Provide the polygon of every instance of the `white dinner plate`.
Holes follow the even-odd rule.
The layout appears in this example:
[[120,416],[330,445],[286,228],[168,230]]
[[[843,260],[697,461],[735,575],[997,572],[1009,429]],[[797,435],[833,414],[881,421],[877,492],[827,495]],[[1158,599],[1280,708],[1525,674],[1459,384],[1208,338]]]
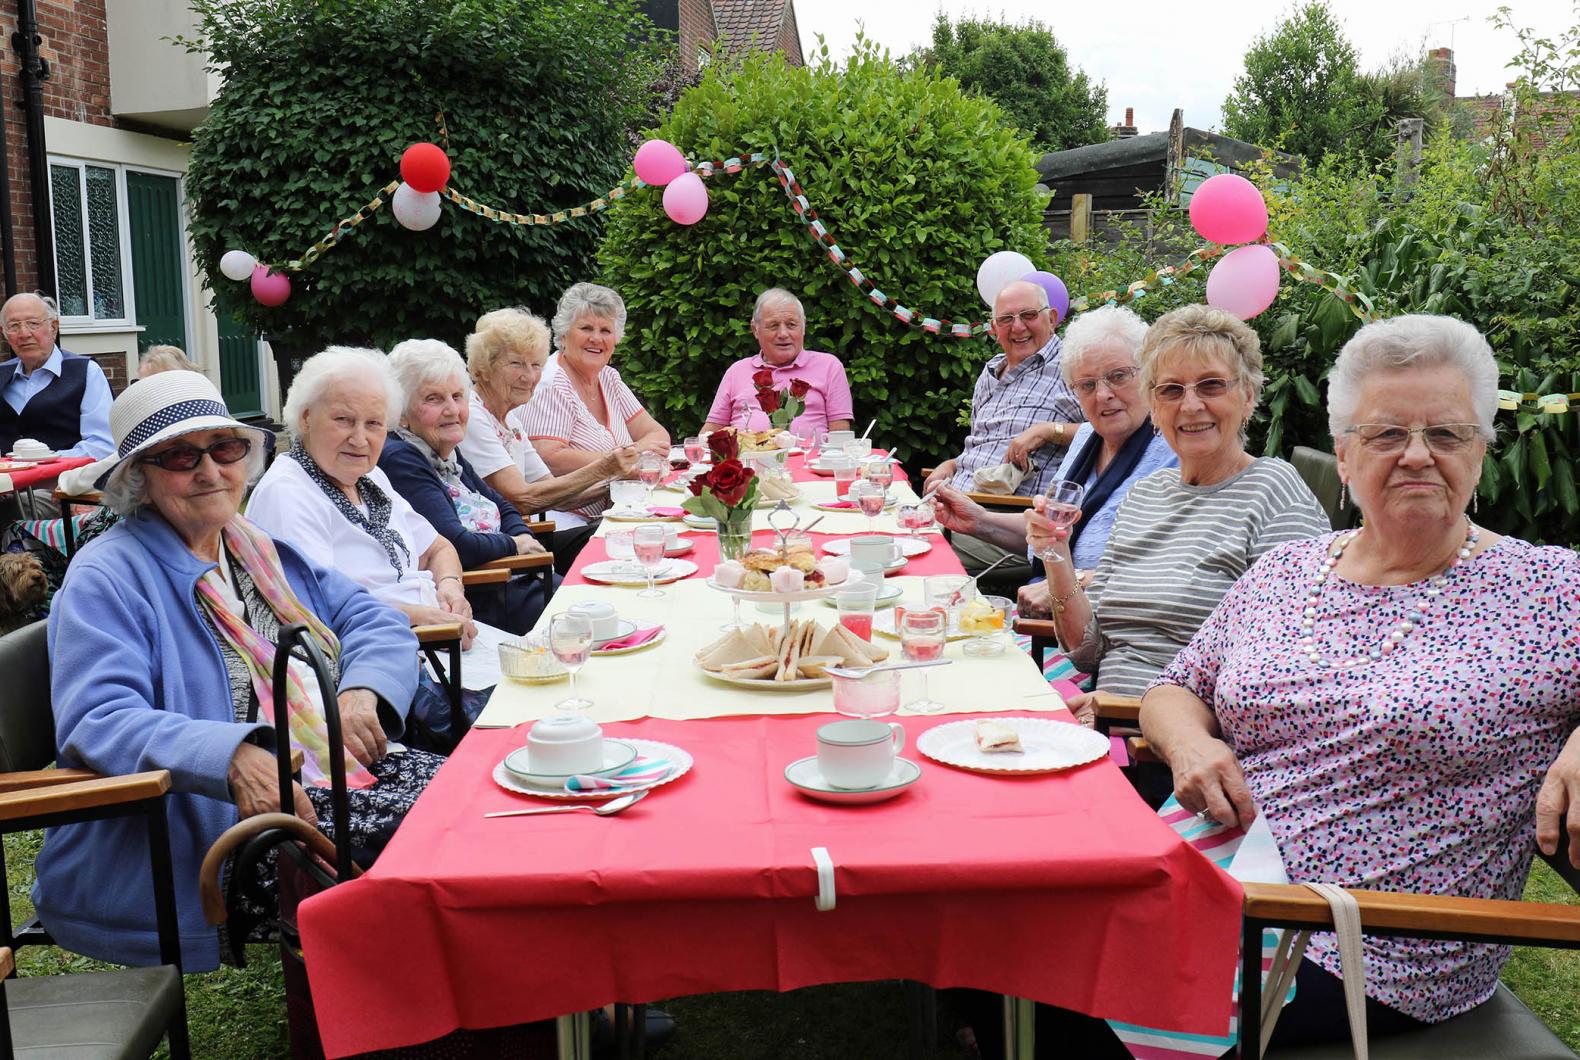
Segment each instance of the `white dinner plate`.
[[715,520],[709,517],[697,515],[688,512],[682,518],[682,522],[690,528],[716,532],[717,525]]
[[[896,621],[898,612],[894,610],[883,610],[874,614],[874,631],[889,637],[898,638],[899,634]],[[947,634],[947,641],[953,642],[971,638],[974,634],[951,628]]]
[[[901,557],[911,558],[931,552],[932,546],[929,542],[916,538],[893,536],[893,540],[897,543]],[[850,553],[850,538],[835,538],[824,543],[823,550],[829,554],[845,556]]]
[[653,514],[649,509],[609,509],[604,514],[604,519],[613,522],[677,522],[682,520],[681,516]]
[[[587,565],[581,573],[587,580],[608,585],[645,587],[648,581],[636,561],[620,560],[606,560]],[[683,559],[666,559],[657,569],[654,578],[655,584],[666,584],[680,580],[696,573],[699,568],[694,562]]]
[[553,790],[529,787],[515,779],[502,761],[495,766],[491,777],[499,786],[514,793],[551,799],[574,800],[594,800],[611,798],[668,784],[689,772],[694,764],[691,754],[677,746],[657,741],[625,737],[620,741],[634,746],[640,756],[663,759],[671,763],[671,769],[664,777],[644,784],[601,790],[577,791]]
[[636,748],[628,742],[616,739],[605,739],[602,746],[603,764],[597,769],[579,771],[575,773],[546,773],[529,771],[529,750],[525,747],[518,748],[504,758],[502,765],[511,778],[528,787],[554,789],[562,788],[569,777],[576,775],[601,775],[624,768],[636,759],[638,753]]
[[852,804],[865,804],[884,801],[900,794],[921,776],[921,766],[907,759],[897,756],[890,772],[877,786],[860,789],[843,789],[830,786],[819,771],[816,755],[790,763],[784,770],[785,780],[811,798],[833,803]]
[[[969,771],[991,774],[1036,774],[1060,771],[1099,760],[1110,752],[1110,739],[1105,735],[1071,722],[1023,717],[980,717],[937,725],[923,732],[916,740],[916,751],[939,762]],[[1020,753],[985,753],[976,748],[975,727],[978,720],[992,720],[1017,730],[1024,750]]]
[[[878,607],[888,607],[894,604],[905,594],[902,587],[893,583],[885,583],[880,590],[874,603]],[[837,600],[834,596],[824,597],[824,603],[828,606],[833,607],[837,606]]]

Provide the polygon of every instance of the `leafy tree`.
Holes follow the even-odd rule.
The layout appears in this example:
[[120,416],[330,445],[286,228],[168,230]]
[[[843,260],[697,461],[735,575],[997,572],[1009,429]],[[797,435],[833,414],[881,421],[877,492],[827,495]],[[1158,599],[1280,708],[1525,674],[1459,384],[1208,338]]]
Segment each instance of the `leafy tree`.
[[[1007,126],[997,105],[928,69],[903,74],[868,42],[841,64],[830,61],[826,46],[810,67],[792,68],[779,55],[753,55],[731,69],[715,63],[655,132],[694,159],[723,160],[755,149],[782,156],[839,246],[883,291],[919,313],[963,322],[984,320],[988,312],[975,291],[975,268],[991,252],[1012,247],[1040,261],[1046,241],[1040,222],[1046,196],[1036,191],[1035,156],[1026,141]],[[709,180],[710,209],[702,222],[683,228],[665,218],[657,193],[631,195],[613,213],[599,254],[604,276],[626,299],[631,317],[616,364],[658,419],[680,433],[701,424],[725,366],[757,350],[748,325],[753,300],[763,288],[780,284],[798,295],[808,311],[806,346],[839,354],[846,366],[861,421],[877,416],[876,438],[911,458],[934,459],[959,445],[956,417],[985,361],[997,350],[989,338],[953,339],[907,327],[867,298],[812,240],[766,167]]]
[[632,0],[193,0],[204,50],[225,80],[194,140],[188,177],[193,241],[222,310],[237,311],[253,327],[308,351],[330,342],[365,342],[383,347],[414,335],[457,341],[482,311],[516,303],[548,311],[565,285],[588,277],[602,223],[596,216],[541,228],[486,221],[446,202],[439,224],[422,233],[401,228],[386,205],[304,273],[292,275],[293,296],[278,310],[259,306],[244,285],[224,279],[215,266],[225,249],[242,248],[271,263],[293,259],[397,175],[401,152],[413,141],[447,139],[454,187],[487,204],[525,213],[545,213],[588,202],[622,179],[631,158],[625,131],[642,119],[666,49]]
[[946,13],[939,12],[934,25],[932,44],[911,57],[912,65],[925,65],[959,81],[966,90],[981,92],[999,104],[1015,125],[1042,151],[1055,151],[1105,141],[1109,138],[1106,120],[1107,92],[1103,83],[1092,84],[1083,70],[1071,68],[1065,48],[1057,41],[1051,29],[1039,21],[1010,24],[967,18],[953,24]]

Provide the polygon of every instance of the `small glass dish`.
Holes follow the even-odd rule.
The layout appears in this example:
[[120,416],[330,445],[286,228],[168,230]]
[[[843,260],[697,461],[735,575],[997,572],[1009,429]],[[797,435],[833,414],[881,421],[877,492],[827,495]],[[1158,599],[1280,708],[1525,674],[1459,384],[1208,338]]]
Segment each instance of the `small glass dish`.
[[501,642],[498,647],[501,674],[512,680],[529,684],[545,684],[565,679],[568,675],[568,670],[550,651],[545,637],[538,634],[529,634],[517,643]]
[[1006,643],[1005,632],[1012,623],[1013,605],[1007,598],[989,595],[979,596],[964,603],[958,610],[958,629],[972,636],[962,647],[963,654],[974,657],[992,657],[1004,654]]

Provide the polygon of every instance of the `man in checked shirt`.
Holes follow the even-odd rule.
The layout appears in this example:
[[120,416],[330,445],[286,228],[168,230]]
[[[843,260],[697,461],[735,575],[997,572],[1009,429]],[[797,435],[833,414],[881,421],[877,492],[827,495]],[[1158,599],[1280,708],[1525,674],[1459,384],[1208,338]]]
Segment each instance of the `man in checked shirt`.
[[[1042,492],[1054,475],[1061,454],[1084,417],[1074,392],[1060,375],[1060,341],[1053,331],[1058,321],[1049,307],[1047,292],[1038,284],[1019,280],[1006,286],[995,300],[991,330],[1002,351],[987,363],[974,388],[971,424],[961,456],[941,463],[927,479],[923,493],[945,483],[967,492],[976,491],[975,472],[1009,461],[1028,470],[1015,494],[1032,497]],[[951,541],[967,572],[974,575],[1005,556],[1012,556],[990,574],[981,591],[1014,597],[1016,589],[1032,576],[1026,556],[1013,554],[987,541],[956,533]]]

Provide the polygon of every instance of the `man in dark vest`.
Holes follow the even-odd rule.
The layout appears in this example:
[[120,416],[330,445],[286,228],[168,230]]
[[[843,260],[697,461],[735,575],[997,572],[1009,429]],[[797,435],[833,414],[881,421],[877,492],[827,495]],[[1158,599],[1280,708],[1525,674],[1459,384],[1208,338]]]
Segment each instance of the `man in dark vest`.
[[107,457],[115,450],[107,421],[112,395],[103,371],[92,359],[62,351],[57,344],[60,318],[53,299],[36,292],[15,295],[0,306],[0,327],[13,357],[0,364],[0,453],[9,453],[19,438],[33,438],[63,456]]

